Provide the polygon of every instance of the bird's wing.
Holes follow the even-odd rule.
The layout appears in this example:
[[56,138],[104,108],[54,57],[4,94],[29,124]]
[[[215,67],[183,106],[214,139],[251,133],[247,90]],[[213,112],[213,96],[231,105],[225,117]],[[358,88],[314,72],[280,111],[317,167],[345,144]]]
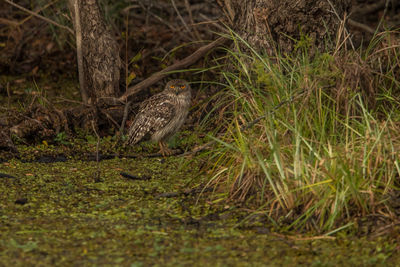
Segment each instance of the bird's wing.
[[153,123],[151,133],[153,133],[166,126],[171,120],[174,116],[175,112],[175,106],[170,102],[164,101],[166,102],[158,103],[153,109],[152,121]]
[[142,103],[136,116],[129,130],[127,143],[134,144],[140,141],[147,133],[151,134],[167,125],[172,118],[175,112],[175,108],[172,102],[164,95],[155,95]]

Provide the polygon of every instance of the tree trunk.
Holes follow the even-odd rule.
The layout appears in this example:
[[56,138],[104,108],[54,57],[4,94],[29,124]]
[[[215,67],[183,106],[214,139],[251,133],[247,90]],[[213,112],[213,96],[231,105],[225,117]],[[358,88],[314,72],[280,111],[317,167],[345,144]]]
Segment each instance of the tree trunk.
[[79,69],[81,93],[83,101],[90,104],[96,103],[99,98],[106,97],[116,97],[120,95],[119,85],[120,73],[120,67],[119,48],[115,39],[111,33],[106,27],[98,5],[96,0],[69,0],[69,8],[73,18],[76,35],[77,45],[78,69]]
[[335,38],[340,25],[340,21],[351,6],[351,0],[286,0],[224,0],[224,6],[233,24],[234,30],[246,41],[254,48],[259,51],[264,50],[270,55],[274,54],[274,44],[270,40],[274,40],[282,53],[289,53],[293,51],[297,41],[306,36],[310,46],[310,53],[313,54],[317,49],[321,51],[327,49],[325,40],[330,37]]
[[124,106],[111,107],[99,105],[100,99],[109,97],[114,98],[120,96],[119,84],[120,74],[119,46],[111,33],[106,27],[96,0],[68,0],[68,4],[73,20],[76,38],[79,80],[81,94],[84,105],[63,110],[59,110],[44,99],[48,106],[32,104],[22,113],[16,111],[11,120],[6,123],[0,121],[0,149],[15,150],[10,138],[10,133],[16,135],[21,138],[47,140],[52,140],[56,134],[62,132],[71,133],[74,128],[81,128],[92,131],[93,126],[103,130],[107,133],[110,128],[119,128],[118,121],[122,120]]

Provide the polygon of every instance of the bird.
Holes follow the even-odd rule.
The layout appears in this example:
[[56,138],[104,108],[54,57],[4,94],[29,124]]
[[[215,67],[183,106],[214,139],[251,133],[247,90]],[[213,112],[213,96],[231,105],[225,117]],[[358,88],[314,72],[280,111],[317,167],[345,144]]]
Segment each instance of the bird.
[[188,114],[191,103],[191,88],[187,81],[179,79],[168,81],[163,91],[147,99],[140,104],[139,110],[130,127],[129,126],[128,137],[126,143],[130,145],[136,144],[146,136],[150,135],[152,141],[158,142],[160,148],[160,152],[164,157],[172,155],[172,151],[168,147],[166,141],[176,133],[184,123]]

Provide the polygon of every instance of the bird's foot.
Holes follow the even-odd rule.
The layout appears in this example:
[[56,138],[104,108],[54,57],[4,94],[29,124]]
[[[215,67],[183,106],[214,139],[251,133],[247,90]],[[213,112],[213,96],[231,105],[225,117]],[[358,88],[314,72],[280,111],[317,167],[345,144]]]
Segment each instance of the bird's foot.
[[163,154],[163,157],[170,156],[173,154],[173,150],[170,150],[165,142],[159,142],[160,150],[159,152],[162,156]]

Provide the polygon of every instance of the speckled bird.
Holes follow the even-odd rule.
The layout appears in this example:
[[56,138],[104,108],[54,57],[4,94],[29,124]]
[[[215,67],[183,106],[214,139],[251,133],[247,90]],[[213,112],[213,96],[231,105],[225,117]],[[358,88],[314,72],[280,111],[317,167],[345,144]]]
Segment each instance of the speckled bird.
[[151,136],[151,140],[159,143],[160,149],[160,153],[164,156],[171,155],[171,150],[168,149],[166,141],[178,131],[183,124],[187,116],[191,102],[191,89],[186,80],[171,80],[166,85],[164,90],[141,103],[139,110],[129,130],[127,144],[136,144],[144,137],[149,134]]

